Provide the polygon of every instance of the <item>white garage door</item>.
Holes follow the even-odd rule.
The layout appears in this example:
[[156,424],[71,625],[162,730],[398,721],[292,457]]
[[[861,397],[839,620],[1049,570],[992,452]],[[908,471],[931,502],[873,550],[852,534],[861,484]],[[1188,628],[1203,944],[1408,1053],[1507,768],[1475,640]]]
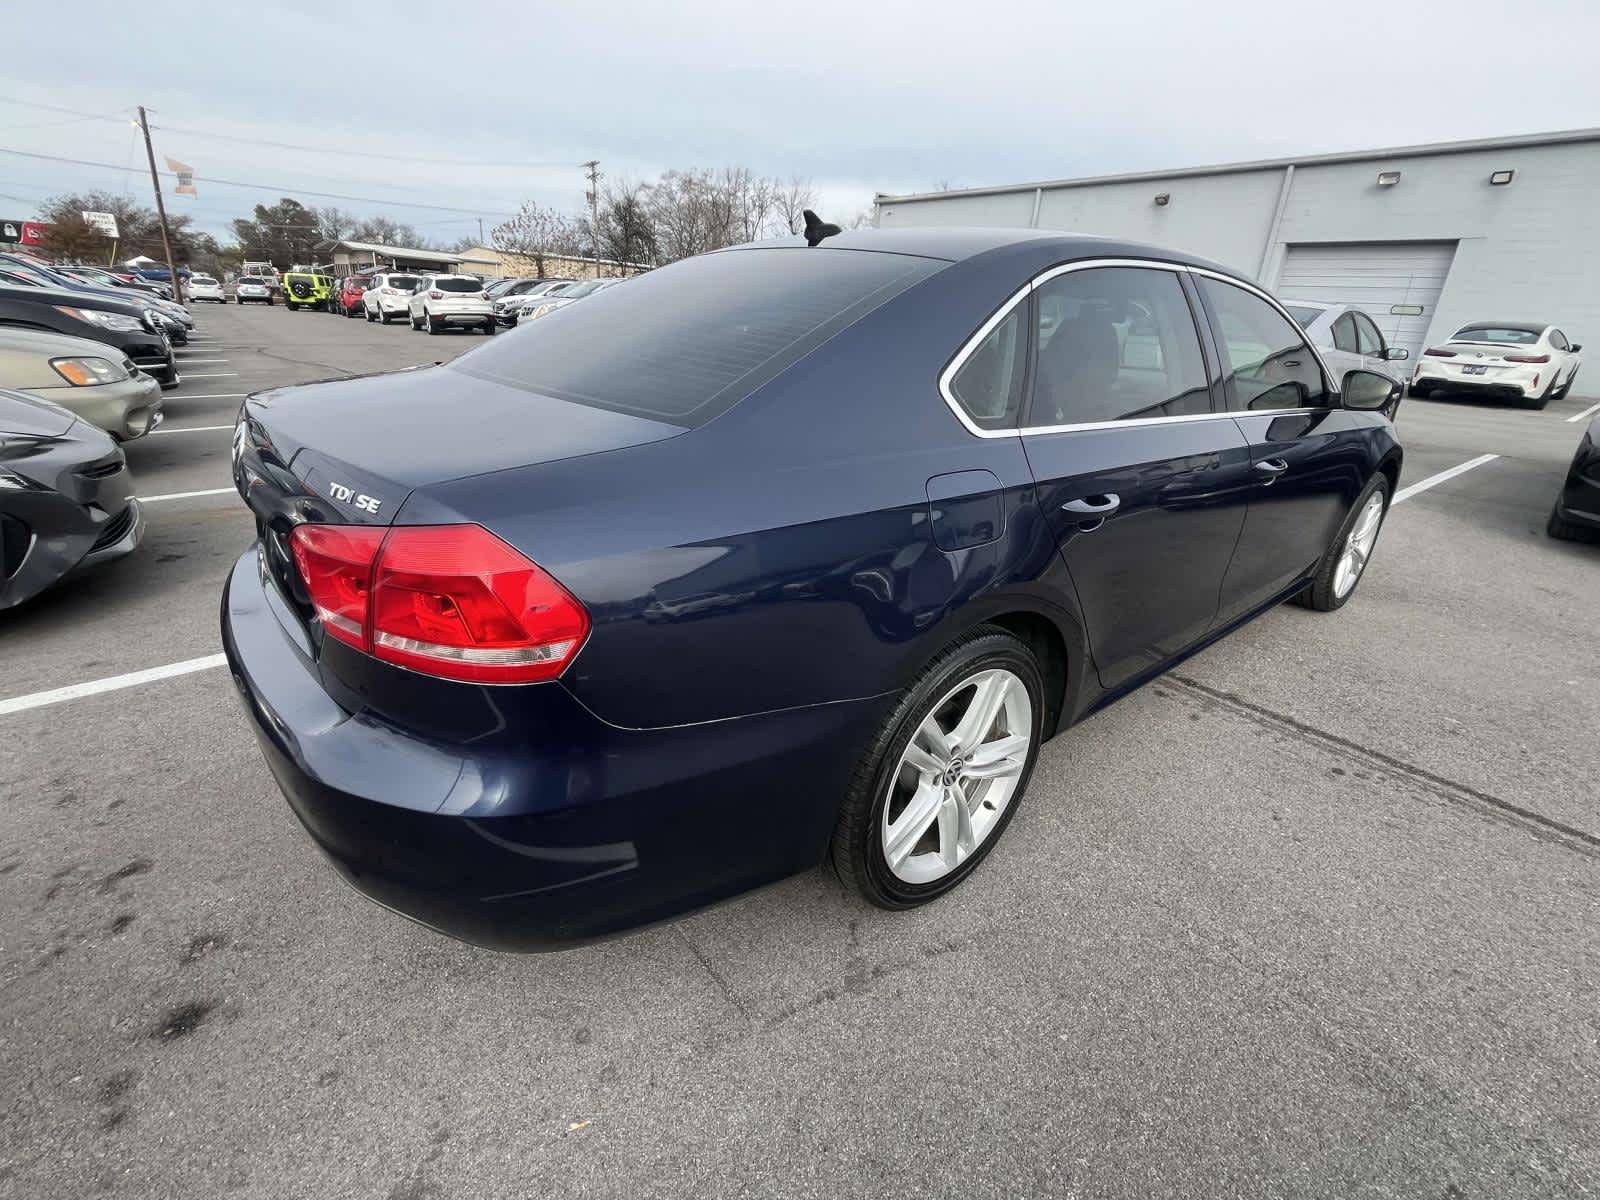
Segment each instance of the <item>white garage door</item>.
[[1287,249],[1275,291],[1282,300],[1314,300],[1354,304],[1372,317],[1390,344],[1407,348],[1414,363],[1419,354],[1455,252],[1456,242],[1384,242],[1290,245]]

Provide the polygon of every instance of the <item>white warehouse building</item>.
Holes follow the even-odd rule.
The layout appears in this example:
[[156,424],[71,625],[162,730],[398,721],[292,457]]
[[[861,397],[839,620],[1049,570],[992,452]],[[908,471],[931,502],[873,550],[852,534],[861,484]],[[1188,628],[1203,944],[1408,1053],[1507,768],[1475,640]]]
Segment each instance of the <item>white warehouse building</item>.
[[1282,298],[1354,303],[1373,316],[1391,344],[1407,347],[1414,361],[1422,348],[1474,320],[1541,321],[1559,325],[1573,342],[1600,344],[1600,128],[1566,132],[1131,174],[876,198],[876,224],[882,228],[940,225],[983,225],[1063,230],[1147,242],[1213,259],[1263,284]]

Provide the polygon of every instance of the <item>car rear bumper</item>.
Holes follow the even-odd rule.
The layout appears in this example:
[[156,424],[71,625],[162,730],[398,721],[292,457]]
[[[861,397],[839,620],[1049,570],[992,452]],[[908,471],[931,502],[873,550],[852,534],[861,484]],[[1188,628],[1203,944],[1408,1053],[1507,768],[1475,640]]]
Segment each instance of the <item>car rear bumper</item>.
[[473,309],[443,309],[433,308],[426,311],[426,315],[435,322],[446,324],[481,325],[494,318],[494,313],[487,306]]
[[222,640],[234,678],[269,767],[298,819],[348,882],[377,902],[434,929],[476,944],[506,950],[552,949],[663,919],[813,866],[823,854],[850,771],[886,699],[817,706],[668,730],[621,730],[594,717],[559,683],[500,689],[436,683],[374,663],[393,676],[393,689],[447,690],[462,703],[439,706],[440,731],[452,711],[478,704],[518,715],[489,736],[424,738],[401,729],[345,692],[342,704],[278,586],[264,578],[254,546],[234,566],[222,600]]
[[1563,487],[1556,502],[1556,513],[1565,520],[1600,530],[1600,449],[1596,448],[1587,435],[1573,460]]
[[1418,366],[1411,383],[1412,390],[1456,390],[1473,394],[1518,399],[1534,398],[1547,390],[1555,366],[1502,368],[1490,367],[1485,375],[1463,375],[1459,366],[1443,366],[1425,362]]

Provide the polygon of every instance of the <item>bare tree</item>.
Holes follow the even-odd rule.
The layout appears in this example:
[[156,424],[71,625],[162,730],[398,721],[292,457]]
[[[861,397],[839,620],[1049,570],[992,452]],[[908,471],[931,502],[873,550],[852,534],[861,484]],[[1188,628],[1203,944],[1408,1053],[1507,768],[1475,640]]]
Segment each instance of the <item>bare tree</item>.
[[314,216],[319,236],[322,241],[332,242],[349,238],[358,226],[359,220],[352,214],[333,205],[309,210]]
[[787,232],[791,234],[799,234],[804,227],[803,210],[816,207],[818,201],[816,192],[810,181],[795,174],[784,184],[779,187],[776,198],[777,211]]
[[797,231],[803,224],[802,210],[815,203],[815,193],[808,181],[795,177],[786,183],[754,174],[745,167],[730,166],[714,172],[704,169],[672,170],[639,190],[639,199],[653,230],[656,261],[664,263],[741,242]]
[[580,234],[578,224],[570,217],[526,200],[516,215],[492,229],[491,242],[495,249],[505,254],[526,260],[539,278],[545,276],[547,261],[551,256],[574,254],[579,250]]
[[646,204],[644,186],[623,181],[607,187],[603,195],[599,215],[599,248],[602,256],[621,263],[650,263],[656,259],[655,236]]

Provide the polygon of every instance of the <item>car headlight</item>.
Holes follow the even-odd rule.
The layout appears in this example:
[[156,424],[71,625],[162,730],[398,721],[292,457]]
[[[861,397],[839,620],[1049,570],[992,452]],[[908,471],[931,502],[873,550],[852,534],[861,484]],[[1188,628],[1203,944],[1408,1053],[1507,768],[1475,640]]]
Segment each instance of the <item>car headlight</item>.
[[74,386],[89,386],[123,381],[129,377],[126,371],[116,363],[97,357],[63,357],[50,359],[50,364],[57,374]]
[[137,318],[115,313],[57,305],[55,309],[76,319],[118,332],[138,332],[141,328],[141,321]]

